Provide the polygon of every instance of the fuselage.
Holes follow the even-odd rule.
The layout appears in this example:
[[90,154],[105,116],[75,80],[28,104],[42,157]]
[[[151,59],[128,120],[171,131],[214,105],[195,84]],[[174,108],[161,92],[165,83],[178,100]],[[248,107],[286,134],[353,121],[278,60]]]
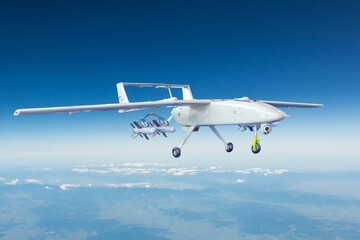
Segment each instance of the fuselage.
[[179,125],[184,127],[195,126],[231,125],[249,125],[256,124],[277,122],[284,119],[287,116],[284,112],[268,104],[260,102],[243,100],[238,100],[213,100],[210,104],[199,106],[190,106],[174,108],[171,113],[173,118]]

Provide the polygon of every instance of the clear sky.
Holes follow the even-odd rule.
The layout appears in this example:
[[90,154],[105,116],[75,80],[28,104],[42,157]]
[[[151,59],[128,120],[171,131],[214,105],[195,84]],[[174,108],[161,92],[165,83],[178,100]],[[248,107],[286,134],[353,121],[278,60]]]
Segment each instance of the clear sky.
[[[356,1],[299,1],[8,1],[0,4],[0,107],[0,163],[23,163],[26,158],[29,165],[39,160],[52,162],[79,161],[83,158],[108,158],[110,162],[125,158],[132,159],[141,156],[151,161],[157,159],[172,161],[171,148],[180,142],[184,134],[180,128],[170,139],[155,139],[148,144],[141,139],[131,140],[129,122],[140,118],[145,112],[120,115],[115,112],[98,112],[69,115],[49,115],[13,117],[13,112],[18,108],[110,103],[117,103],[116,83],[121,81],[174,83],[191,85],[194,97],[199,99],[214,98],[232,98],[246,96],[255,99],[322,103],[326,106],[321,109],[284,110],[295,117],[283,121],[270,135],[261,137],[263,150],[260,156],[253,156],[249,149],[253,136],[249,133],[240,136],[235,127],[220,128],[228,140],[234,143],[235,149],[232,155],[227,155],[218,139],[205,129],[192,137],[183,150],[182,163],[210,162],[214,164],[218,162],[235,164],[239,161],[264,165],[272,163],[281,165],[285,162],[311,169],[315,161],[318,166],[359,168],[359,154],[356,130],[360,117],[359,105],[360,101],[360,3]],[[129,100],[152,100],[167,96],[129,89]]]

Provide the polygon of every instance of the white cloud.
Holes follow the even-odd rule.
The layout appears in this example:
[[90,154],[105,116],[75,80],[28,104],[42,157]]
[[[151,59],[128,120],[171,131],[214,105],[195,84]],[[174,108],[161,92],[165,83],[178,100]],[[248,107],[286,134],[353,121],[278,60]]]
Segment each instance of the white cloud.
[[[112,164],[110,165],[93,165],[94,168],[87,168],[84,166],[71,169],[72,171],[82,173],[98,173],[102,174],[113,173],[126,175],[141,174],[145,175],[150,174],[172,175],[175,176],[191,175],[195,175],[202,172],[219,173],[229,172],[233,172],[245,174],[257,174],[266,176],[269,175],[273,175],[282,174],[290,171],[286,169],[274,169],[276,170],[257,168],[253,168],[242,170],[238,170],[236,171],[223,169],[220,167],[215,167],[213,166],[209,168],[199,169],[197,167],[187,168],[168,168],[163,166],[165,165],[158,163],[124,163],[121,167],[117,167]],[[98,169],[95,167],[101,167]]]
[[274,174],[282,174],[290,171],[286,169],[275,169],[274,172]]
[[245,181],[245,179],[237,179],[237,181],[235,182],[240,183],[244,183]]
[[143,183],[126,183],[118,184],[110,183],[106,184],[106,186],[111,187],[121,187],[130,188],[134,187],[145,188],[151,188],[150,183],[146,182],[141,182]]
[[168,173],[174,175],[174,176],[189,175],[196,175],[199,171],[198,169],[194,169],[178,168],[170,168],[172,169],[168,169]]
[[42,185],[42,184],[41,180],[33,179],[27,179],[26,178],[25,183],[29,183],[38,184]]
[[7,182],[4,184],[11,185],[16,185],[19,181],[19,179],[13,179],[12,181],[8,182]]
[[63,190],[67,190],[71,187],[80,187],[80,185],[72,184],[62,184],[61,186],[60,184],[60,189]]
[[0,176],[0,181],[5,181],[5,178],[1,177]]
[[237,173],[248,174],[254,173],[255,174],[267,176],[270,175],[275,175],[282,174],[290,171],[286,169],[278,169],[272,170],[268,169],[256,168],[251,168],[249,169],[242,170],[238,170],[234,171]]
[[203,171],[205,170],[200,170],[192,168],[193,169],[183,168],[169,168],[171,169],[163,168],[142,168],[138,167],[134,168],[128,168],[110,167],[112,168],[108,168],[109,172],[122,174],[126,175],[139,174],[149,174],[156,173],[168,175],[173,175],[177,176],[182,175],[194,175],[198,173],[199,171]]
[[126,166],[139,167],[150,166],[164,166],[163,164],[157,163],[125,163],[121,165]]
[[102,173],[100,174],[110,173],[110,171],[104,170],[90,169],[84,168],[80,169],[82,168],[74,168],[70,170],[73,170],[71,171],[85,173],[89,172]]

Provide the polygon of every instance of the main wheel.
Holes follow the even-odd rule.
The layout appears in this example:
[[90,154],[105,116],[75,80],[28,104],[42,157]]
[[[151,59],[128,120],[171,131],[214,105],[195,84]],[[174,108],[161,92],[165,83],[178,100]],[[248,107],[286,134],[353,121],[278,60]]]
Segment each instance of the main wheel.
[[175,146],[172,150],[172,153],[175,158],[176,158],[180,157],[181,153],[181,152],[180,148],[176,147]]
[[252,144],[251,147],[251,151],[255,154],[259,153],[261,149],[261,148],[260,144],[256,143],[255,148],[255,150]]
[[229,144],[228,142],[225,149],[227,152],[231,152],[233,149],[233,145],[230,141]]

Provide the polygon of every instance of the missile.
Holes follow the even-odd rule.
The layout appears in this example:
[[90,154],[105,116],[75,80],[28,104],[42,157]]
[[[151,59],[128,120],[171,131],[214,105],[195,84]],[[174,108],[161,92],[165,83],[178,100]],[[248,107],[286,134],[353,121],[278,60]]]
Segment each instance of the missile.
[[133,132],[135,133],[146,134],[153,134],[157,131],[154,127],[151,127],[147,128],[133,128]]
[[162,126],[164,127],[155,127],[156,131],[161,132],[168,132],[172,133],[176,131],[176,128],[174,127]]

